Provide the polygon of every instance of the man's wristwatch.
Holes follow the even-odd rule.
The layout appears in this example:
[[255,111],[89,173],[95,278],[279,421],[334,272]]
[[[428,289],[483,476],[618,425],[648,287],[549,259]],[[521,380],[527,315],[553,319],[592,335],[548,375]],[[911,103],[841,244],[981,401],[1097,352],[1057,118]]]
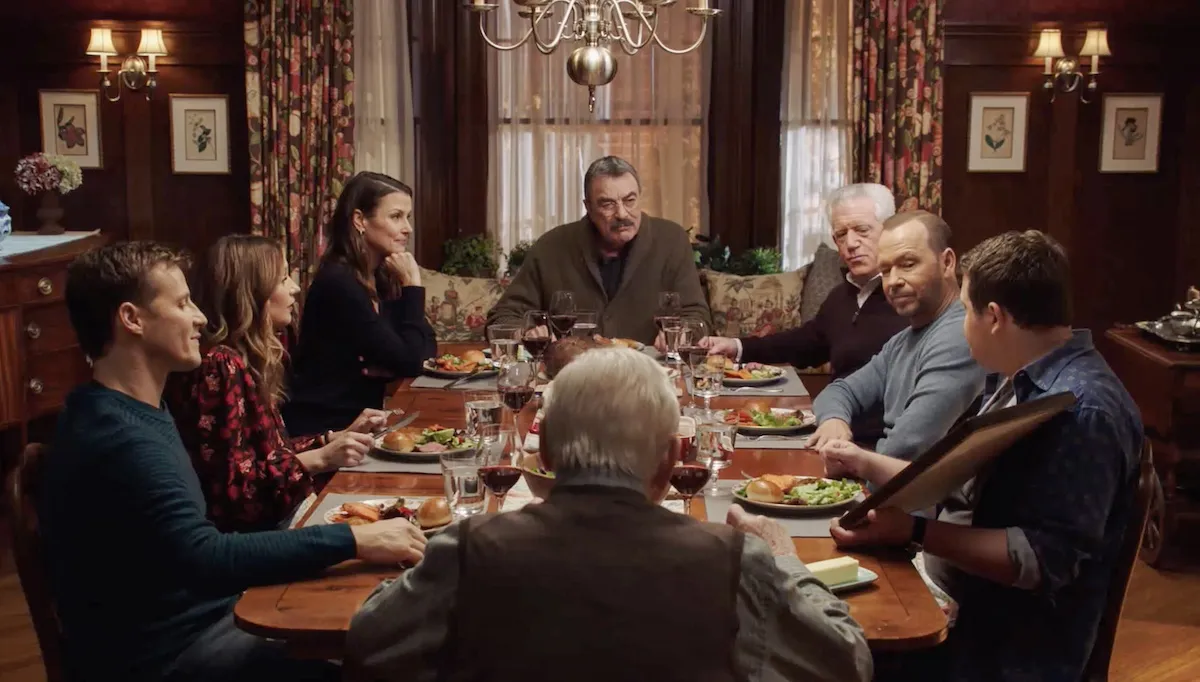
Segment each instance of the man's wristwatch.
[[913,522],[912,535],[906,549],[911,553],[916,554],[923,551],[923,543],[927,525],[927,518],[922,516],[913,516]]

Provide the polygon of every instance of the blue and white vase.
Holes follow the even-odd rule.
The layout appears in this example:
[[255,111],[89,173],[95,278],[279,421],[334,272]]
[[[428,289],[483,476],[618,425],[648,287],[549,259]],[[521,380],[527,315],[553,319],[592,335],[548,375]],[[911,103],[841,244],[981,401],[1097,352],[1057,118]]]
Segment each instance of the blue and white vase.
[[9,213],[9,207],[2,202],[0,202],[0,244],[4,241],[12,231],[12,219]]

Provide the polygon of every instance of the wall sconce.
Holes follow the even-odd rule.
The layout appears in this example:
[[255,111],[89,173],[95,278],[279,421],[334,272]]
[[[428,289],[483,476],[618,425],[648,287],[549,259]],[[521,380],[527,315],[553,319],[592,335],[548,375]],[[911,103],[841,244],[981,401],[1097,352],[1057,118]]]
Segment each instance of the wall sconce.
[[122,83],[129,91],[138,91],[145,87],[147,101],[156,86],[156,57],[168,55],[161,29],[142,29],[140,41],[136,54],[131,54],[124,59],[118,72],[115,97],[110,94],[111,82],[109,78],[108,57],[119,57],[112,40],[112,30],[108,28],[92,28],[86,55],[100,56],[101,89],[108,100],[114,102],[120,100]]
[[[1051,92],[1051,103],[1055,100],[1057,91],[1061,89],[1065,93],[1074,92],[1079,86],[1084,77],[1078,58],[1066,56],[1062,44],[1062,35],[1060,29],[1043,29],[1034,56],[1043,58],[1045,63],[1044,74],[1046,78],[1043,88]],[[1086,87],[1080,94],[1081,103],[1090,103],[1089,94],[1094,94],[1098,88],[1099,60],[1101,56],[1111,56],[1106,29],[1087,29],[1085,41],[1080,53],[1080,57],[1091,56],[1091,68]]]

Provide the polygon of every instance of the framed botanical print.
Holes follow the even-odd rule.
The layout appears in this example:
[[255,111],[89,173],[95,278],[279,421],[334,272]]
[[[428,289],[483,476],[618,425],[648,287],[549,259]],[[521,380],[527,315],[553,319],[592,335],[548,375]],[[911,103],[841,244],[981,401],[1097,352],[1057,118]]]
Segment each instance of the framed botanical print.
[[1104,94],[1100,168],[1101,172],[1149,173],[1158,172],[1163,95],[1159,94]]
[[1029,101],[1029,93],[971,93],[968,172],[1026,172],[1026,141]]
[[81,169],[102,169],[101,133],[99,122],[99,92],[94,90],[39,90],[39,111],[43,153],[66,156],[76,162]]
[[223,95],[202,95],[170,94],[170,110],[172,165],[173,172],[179,174],[230,174],[230,145],[229,134],[228,97]]

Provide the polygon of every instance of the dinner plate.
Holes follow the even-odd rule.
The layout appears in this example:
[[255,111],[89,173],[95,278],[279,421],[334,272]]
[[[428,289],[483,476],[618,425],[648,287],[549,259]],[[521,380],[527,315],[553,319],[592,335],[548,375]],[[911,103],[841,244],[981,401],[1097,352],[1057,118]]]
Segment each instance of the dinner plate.
[[375,439],[373,443],[373,452],[398,461],[403,461],[419,463],[437,462],[440,455],[450,453],[459,453],[474,449],[474,445],[459,447],[459,448],[435,452],[420,452],[416,451],[408,452],[401,452],[389,449],[382,446],[382,437]]
[[836,503],[823,505],[796,505],[760,502],[748,499],[741,494],[738,489],[734,489],[733,494],[734,501],[746,506],[770,512],[782,516],[799,516],[839,510],[853,505],[865,499],[864,495],[861,491],[853,497]]
[[729,387],[752,387],[765,386],[783,381],[786,377],[786,371],[779,369],[779,374],[775,376],[756,379],[748,379],[730,378],[726,375],[723,379],[723,385]]
[[[784,435],[793,434],[812,427],[816,424],[815,414],[809,411],[800,410],[799,413],[801,417],[801,424],[793,426],[777,427],[769,427],[750,425],[738,425],[738,432],[747,435]],[[772,408],[772,413],[792,413],[798,411],[779,408]]]
[[494,368],[486,369],[473,372],[456,372],[439,369],[432,360],[426,360],[423,364],[423,368],[426,374],[439,378],[452,379],[457,379],[469,376],[480,378],[493,376],[498,374],[498,370]]
[[[382,498],[365,500],[361,500],[360,503],[374,506],[384,508],[392,506],[399,498],[393,497],[391,498]],[[323,515],[323,520],[328,524],[335,524],[340,522],[338,519],[341,505],[329,510]],[[414,510],[430,497],[413,497],[405,496],[405,507]],[[427,529],[422,529],[422,533],[428,537],[433,535],[447,527],[449,523],[434,527]],[[410,503],[415,503],[416,507],[410,506]]]
[[827,586],[831,592],[838,594],[854,590],[868,585],[876,581],[879,576],[874,572],[859,565],[857,579],[850,581]]

